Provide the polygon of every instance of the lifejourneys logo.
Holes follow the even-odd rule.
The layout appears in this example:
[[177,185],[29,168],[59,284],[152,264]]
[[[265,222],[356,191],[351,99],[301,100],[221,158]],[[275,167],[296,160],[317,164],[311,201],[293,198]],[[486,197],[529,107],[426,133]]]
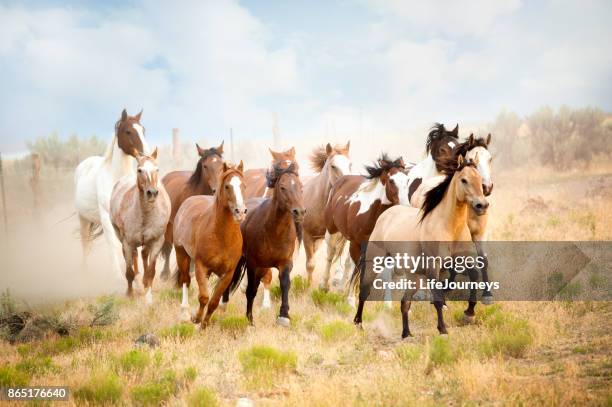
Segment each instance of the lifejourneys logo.
[[[414,256],[407,253],[396,253],[395,256],[373,256],[372,269],[376,274],[380,274],[386,270],[404,270],[411,273],[415,273],[420,270],[424,271],[432,268],[452,270],[460,274],[472,269],[483,269],[486,264],[485,256],[429,256],[422,253],[420,255]],[[464,281],[460,282],[439,281],[432,279],[425,281],[420,280],[418,288],[416,281],[403,278],[398,281],[386,281],[382,278],[378,278],[373,281],[373,289],[398,290],[413,289],[462,289],[499,290],[499,282]]]

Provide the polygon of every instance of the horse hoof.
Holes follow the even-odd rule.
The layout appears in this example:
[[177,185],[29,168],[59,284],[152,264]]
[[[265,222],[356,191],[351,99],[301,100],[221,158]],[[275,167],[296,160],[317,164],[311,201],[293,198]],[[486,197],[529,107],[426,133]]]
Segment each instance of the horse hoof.
[[355,297],[351,295],[351,296],[348,297],[348,303],[351,308],[356,308],[356,304]]
[[285,327],[289,327],[290,325],[290,319],[286,317],[283,317],[279,316],[276,321],[277,325],[279,325]]
[[320,290],[325,292],[329,291],[329,287],[326,284],[322,283],[318,285]]
[[145,303],[147,306],[151,306],[153,303],[153,298],[151,293],[149,292],[148,291],[145,295]]
[[227,307],[227,303],[226,303],[222,301],[219,304],[219,309],[222,311],[226,311]]
[[463,316],[463,323],[466,324],[474,324],[475,322],[475,316],[473,315],[468,315],[464,313]]
[[402,336],[402,341],[405,342],[414,342],[415,340],[414,336],[413,336],[410,334],[406,336]]
[[484,305],[491,305],[494,303],[493,296],[491,295],[487,296],[482,296],[481,299],[481,303]]
[[180,313],[179,318],[180,322],[188,322],[192,320],[192,318],[191,316],[188,308],[182,308]]
[[443,304],[442,308],[445,312],[446,311],[448,310],[448,306],[445,304]]
[[271,303],[268,301],[264,301],[261,306],[262,311],[263,310],[266,310],[271,308]]
[[444,338],[448,338],[449,334],[448,336],[448,333],[441,333],[440,336]]

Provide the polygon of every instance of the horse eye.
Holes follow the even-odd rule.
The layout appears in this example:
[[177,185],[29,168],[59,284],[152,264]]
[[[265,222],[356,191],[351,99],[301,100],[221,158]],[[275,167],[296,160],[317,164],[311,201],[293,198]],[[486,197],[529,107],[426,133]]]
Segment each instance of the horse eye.
[[138,168],[137,172],[138,170],[138,173],[142,173],[142,169]]
[[208,168],[207,165],[204,165],[204,169],[207,169]]
[[283,186],[281,186],[281,190],[284,191],[286,191],[286,188]]
[[463,184],[467,184],[467,180],[463,178],[462,177],[461,181]]
[[395,181],[392,179],[390,179],[390,183],[393,184],[395,184]]
[[229,188],[229,186],[227,185],[225,185],[225,189],[228,190]]

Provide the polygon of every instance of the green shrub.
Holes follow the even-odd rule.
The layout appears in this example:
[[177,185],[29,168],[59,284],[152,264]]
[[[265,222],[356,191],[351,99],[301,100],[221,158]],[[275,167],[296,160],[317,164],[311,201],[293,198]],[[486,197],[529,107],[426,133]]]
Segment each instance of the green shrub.
[[123,391],[123,386],[118,376],[115,373],[109,372],[91,378],[89,382],[82,386],[77,388],[74,392],[75,400],[87,402],[91,404],[105,405],[118,403],[121,399]]
[[207,407],[215,407],[219,405],[218,399],[214,391],[207,387],[203,387],[193,392],[190,396],[188,400],[188,405],[194,407],[206,406]]
[[244,372],[248,373],[257,372],[268,370],[277,371],[285,371],[295,369],[297,365],[297,357],[295,352],[289,351],[281,351],[269,346],[254,346],[250,348],[239,352],[239,359],[242,365]]
[[194,324],[190,323],[181,323],[165,329],[161,331],[161,336],[165,338],[172,337],[177,338],[183,340],[190,338],[195,334],[196,328]]
[[28,385],[30,381],[30,375],[25,371],[17,369],[11,366],[0,367],[0,388],[5,387],[20,387]]
[[430,362],[434,365],[440,365],[449,364],[455,361],[458,357],[457,353],[453,347],[449,338],[441,336],[436,336],[431,341],[429,354]]
[[307,280],[303,277],[299,275],[296,275],[291,281],[291,287],[290,292],[295,295],[300,295],[305,293],[308,289],[309,288]]
[[179,387],[176,375],[173,371],[170,370],[165,372],[159,380],[139,385],[133,387],[131,392],[132,400],[136,405],[151,406],[156,406],[162,404],[178,392]]
[[353,325],[341,320],[337,320],[326,324],[322,326],[319,331],[321,338],[327,341],[336,341],[345,339],[351,336],[355,333],[355,329]]
[[219,320],[219,325],[222,330],[231,332],[235,334],[244,332],[248,328],[249,322],[247,318],[243,316],[227,316]]
[[320,307],[325,308],[329,308],[333,309],[337,312],[342,315],[348,315],[352,310],[346,299],[343,295],[339,293],[333,292],[318,289],[311,292],[311,298],[314,304]]
[[281,297],[281,289],[279,285],[277,284],[270,286],[270,292],[271,298],[275,300],[279,300]]
[[523,356],[528,348],[533,343],[533,336],[531,328],[526,320],[514,318],[506,320],[503,324],[499,325],[492,330],[489,337],[481,342],[480,347],[480,351],[486,356],[490,356],[496,354],[501,354],[517,358]]
[[185,380],[190,382],[195,380],[197,376],[198,373],[196,368],[192,366],[186,368],[183,375],[185,379]]
[[150,359],[150,355],[145,351],[136,349],[127,352],[120,356],[118,360],[118,364],[121,370],[125,372],[142,372],[149,363]]
[[411,344],[403,344],[405,345],[398,346],[395,350],[396,355],[402,367],[409,367],[419,359],[423,352],[423,348],[421,345]]
[[15,366],[17,370],[23,371],[30,375],[34,375],[43,374],[49,371],[56,369],[56,367],[53,363],[52,359],[48,356],[38,355],[37,356],[26,359],[20,362]]

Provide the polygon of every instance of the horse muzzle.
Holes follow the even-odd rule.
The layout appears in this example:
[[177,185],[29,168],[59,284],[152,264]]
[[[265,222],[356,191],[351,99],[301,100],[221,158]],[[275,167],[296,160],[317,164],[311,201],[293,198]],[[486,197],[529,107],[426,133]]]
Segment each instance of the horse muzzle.
[[149,201],[154,201],[157,197],[159,193],[160,192],[156,189],[147,189],[146,192],[146,196]]
[[298,223],[301,223],[304,219],[306,211],[306,209],[302,208],[293,208],[291,211],[294,221]]
[[489,185],[482,184],[483,192],[485,196],[489,196],[491,193],[493,189],[493,183],[492,183]]
[[233,211],[233,216],[235,221],[239,223],[241,223],[246,217],[247,212],[247,208],[245,207],[241,207],[243,208],[234,208]]
[[484,200],[476,200],[472,203],[472,207],[475,212],[478,216],[484,215],[486,212],[489,205],[488,201]]

